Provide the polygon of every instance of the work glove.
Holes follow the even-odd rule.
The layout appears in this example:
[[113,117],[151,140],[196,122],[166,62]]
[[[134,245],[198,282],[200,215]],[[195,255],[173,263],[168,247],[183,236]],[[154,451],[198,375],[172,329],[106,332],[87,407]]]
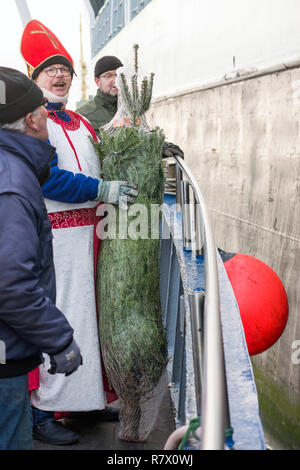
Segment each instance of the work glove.
[[177,155],[183,159],[184,159],[184,152],[176,145],[172,143],[166,142],[164,142],[163,147],[162,154],[162,158],[169,158],[175,156],[173,155]]
[[47,370],[49,374],[53,375],[57,373],[64,373],[66,377],[70,375],[77,370],[82,363],[82,357],[80,353],[80,350],[76,343],[74,339],[73,339],[69,346],[61,352],[57,354],[50,355],[50,360],[51,368]]
[[120,209],[127,210],[127,202],[133,203],[138,194],[137,188],[136,184],[123,181],[105,181],[102,179],[100,179],[98,190],[98,195],[96,199],[101,201],[105,203],[109,203],[119,205]]

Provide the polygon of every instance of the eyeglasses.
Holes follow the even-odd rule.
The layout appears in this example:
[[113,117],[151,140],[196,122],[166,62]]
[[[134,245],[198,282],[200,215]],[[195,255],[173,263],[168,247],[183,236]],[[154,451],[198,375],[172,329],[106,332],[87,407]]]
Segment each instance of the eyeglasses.
[[110,78],[117,77],[117,74],[115,73],[104,73],[104,74],[99,76],[99,78],[112,79]]
[[66,77],[70,75],[71,73],[71,69],[68,67],[63,66],[61,67],[49,67],[45,69],[45,71],[49,77],[55,77],[60,69],[62,76]]

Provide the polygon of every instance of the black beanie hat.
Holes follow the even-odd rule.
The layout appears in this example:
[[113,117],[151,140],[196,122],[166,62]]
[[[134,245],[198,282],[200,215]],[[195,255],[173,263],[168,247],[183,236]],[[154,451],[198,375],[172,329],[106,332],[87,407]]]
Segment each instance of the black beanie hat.
[[76,75],[73,67],[71,63],[68,59],[63,56],[59,55],[55,55],[57,56],[53,56],[46,60],[35,69],[32,74],[31,78],[34,80],[36,79],[40,72],[51,65],[57,64],[64,65],[70,68],[72,79],[74,74]]
[[11,68],[4,67],[0,67],[0,124],[9,124],[25,116],[42,105],[43,93],[41,89],[30,79],[26,75],[19,71]]
[[104,56],[98,60],[95,66],[94,72],[94,76],[97,77],[102,74],[106,72],[111,70],[115,70],[124,65],[121,62],[117,57],[113,56]]

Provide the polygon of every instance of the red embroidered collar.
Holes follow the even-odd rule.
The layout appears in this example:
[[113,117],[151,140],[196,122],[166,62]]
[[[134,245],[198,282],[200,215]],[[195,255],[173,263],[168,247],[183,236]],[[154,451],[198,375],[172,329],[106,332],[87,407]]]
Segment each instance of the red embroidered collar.
[[48,117],[53,121],[58,124],[59,124],[63,123],[63,127],[67,130],[70,131],[74,131],[79,129],[80,125],[80,121],[81,121],[77,113],[74,112],[69,110],[65,110],[65,111],[69,116],[71,118],[70,122],[67,122],[59,119],[59,118],[56,111],[49,109],[48,112]]

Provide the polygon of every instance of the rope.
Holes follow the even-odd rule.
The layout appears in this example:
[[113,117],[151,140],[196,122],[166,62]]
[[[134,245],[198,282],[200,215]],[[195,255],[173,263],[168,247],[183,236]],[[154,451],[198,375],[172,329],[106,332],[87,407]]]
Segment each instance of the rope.
[[80,120],[88,130],[91,134],[94,141],[94,142],[98,142],[98,139],[94,129],[89,122],[88,122],[84,119],[83,118],[79,113],[78,116]]
[[181,442],[178,448],[178,450],[184,450],[187,442],[188,441],[190,432],[192,432],[193,436],[196,440],[198,440],[197,436],[195,434],[196,429],[201,425],[201,417],[197,417],[190,420],[189,426],[182,441]]
[[[178,450],[185,450],[190,436],[191,432],[195,440],[199,441],[198,437],[196,436],[195,432],[197,429],[201,424],[201,417],[199,416],[196,418],[192,418],[190,421],[189,426],[178,448]],[[234,443],[232,436],[233,436],[233,429],[234,428],[230,427],[225,431],[225,438],[226,446],[231,450],[233,449]]]
[[65,129],[63,123],[60,119],[55,111],[51,110],[51,111],[56,118],[58,123],[59,124],[60,124],[67,139],[75,155],[80,172],[81,170],[82,172],[82,167],[81,167],[77,153],[75,148],[68,134]]
[[234,442],[232,437],[233,435],[233,428],[231,427],[225,431],[225,440],[226,444],[229,449],[229,450],[233,450]]

